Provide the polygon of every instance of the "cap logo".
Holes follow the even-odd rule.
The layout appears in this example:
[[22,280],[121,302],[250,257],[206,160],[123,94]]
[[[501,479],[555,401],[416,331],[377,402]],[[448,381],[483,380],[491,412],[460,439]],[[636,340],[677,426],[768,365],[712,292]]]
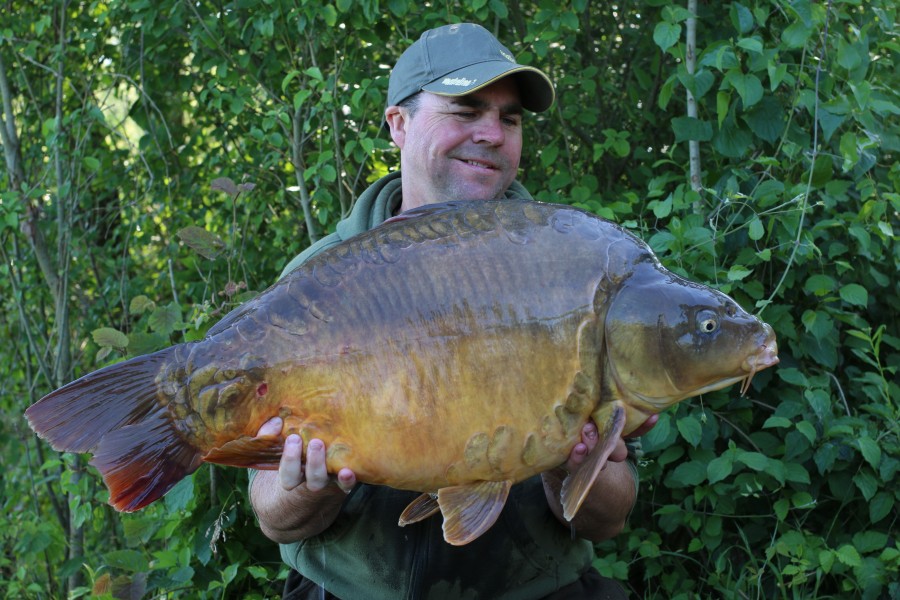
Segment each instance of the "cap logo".
[[510,62],[516,62],[514,58],[509,54],[501,50],[500,49],[500,54]]
[[441,83],[442,85],[453,86],[460,86],[465,87],[473,85],[478,80],[463,78],[455,78],[445,77]]

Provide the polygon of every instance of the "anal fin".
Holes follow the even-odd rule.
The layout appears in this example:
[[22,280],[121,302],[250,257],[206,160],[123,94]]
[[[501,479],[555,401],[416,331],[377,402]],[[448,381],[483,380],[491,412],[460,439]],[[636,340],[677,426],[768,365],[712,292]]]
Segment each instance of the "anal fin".
[[624,428],[626,420],[626,413],[625,408],[619,401],[603,406],[593,414],[593,418],[599,430],[599,439],[597,444],[577,470],[569,474],[563,482],[561,490],[561,501],[563,508],[563,516],[568,521],[572,520],[583,502],[599,474],[607,462],[608,457],[613,451]]
[[424,493],[408,505],[400,516],[398,524],[402,527],[414,523],[421,521],[431,516],[440,510],[440,506],[438,503],[436,494]]
[[505,481],[482,481],[474,483],[443,488],[439,489],[437,501],[444,519],[443,528],[445,540],[452,545],[459,546],[467,544],[481,535],[495,523],[505,504],[513,481]]
[[284,439],[281,435],[252,437],[244,436],[228,442],[219,447],[212,449],[201,459],[206,462],[238,467],[251,468],[266,470],[277,470],[283,450]]

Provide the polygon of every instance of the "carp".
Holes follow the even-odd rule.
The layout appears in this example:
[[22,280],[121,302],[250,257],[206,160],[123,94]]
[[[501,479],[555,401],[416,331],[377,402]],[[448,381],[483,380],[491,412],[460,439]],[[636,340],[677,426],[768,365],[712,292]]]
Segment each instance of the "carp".
[[[571,521],[620,436],[627,435],[651,416],[684,399],[743,381],[743,393],[756,372],[778,363],[774,331],[723,293],[679,277],[662,267],[648,246],[623,228],[577,208],[529,201],[501,200],[436,204],[409,211],[312,258],[255,298],[232,311],[209,330],[205,338],[104,367],[45,396],[25,411],[31,427],[57,450],[93,454],[91,464],[101,472],[115,509],[132,512],[156,500],[204,462],[277,470],[285,436],[294,433],[326,443],[329,474],[348,466],[361,482],[423,492],[399,518],[402,526],[441,511],[445,540],[458,546],[477,538],[497,520],[512,484],[564,463],[589,418],[596,422],[601,440],[579,468],[564,480],[561,498],[565,518]],[[256,437],[259,426],[276,415],[284,419],[280,435]]]

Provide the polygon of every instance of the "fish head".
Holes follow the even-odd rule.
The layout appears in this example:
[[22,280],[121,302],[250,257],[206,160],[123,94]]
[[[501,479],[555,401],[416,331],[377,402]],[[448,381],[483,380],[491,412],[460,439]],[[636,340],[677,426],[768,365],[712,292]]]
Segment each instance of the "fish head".
[[777,344],[772,327],[744,310],[730,297],[709,287],[685,280],[655,264],[637,265],[633,275],[625,280],[611,298],[605,322],[605,339],[607,370],[615,394],[647,416],[687,398],[723,388],[743,380],[742,392],[746,391],[755,372],[777,364]]

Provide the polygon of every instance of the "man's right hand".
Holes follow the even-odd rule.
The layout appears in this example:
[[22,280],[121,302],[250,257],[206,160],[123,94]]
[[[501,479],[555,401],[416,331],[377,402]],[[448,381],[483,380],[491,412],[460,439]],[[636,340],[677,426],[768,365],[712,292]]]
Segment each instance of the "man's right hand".
[[[278,471],[259,471],[254,478],[251,488],[251,501],[263,531],[272,540],[281,543],[289,543],[315,535],[327,529],[337,516],[344,499],[356,484],[355,474],[348,468],[341,469],[336,477],[329,476],[326,467],[326,445],[319,439],[311,439],[306,448],[306,460],[304,465],[303,439],[295,433],[286,438]],[[283,427],[283,419],[276,417],[262,424],[256,436],[280,435]]]

